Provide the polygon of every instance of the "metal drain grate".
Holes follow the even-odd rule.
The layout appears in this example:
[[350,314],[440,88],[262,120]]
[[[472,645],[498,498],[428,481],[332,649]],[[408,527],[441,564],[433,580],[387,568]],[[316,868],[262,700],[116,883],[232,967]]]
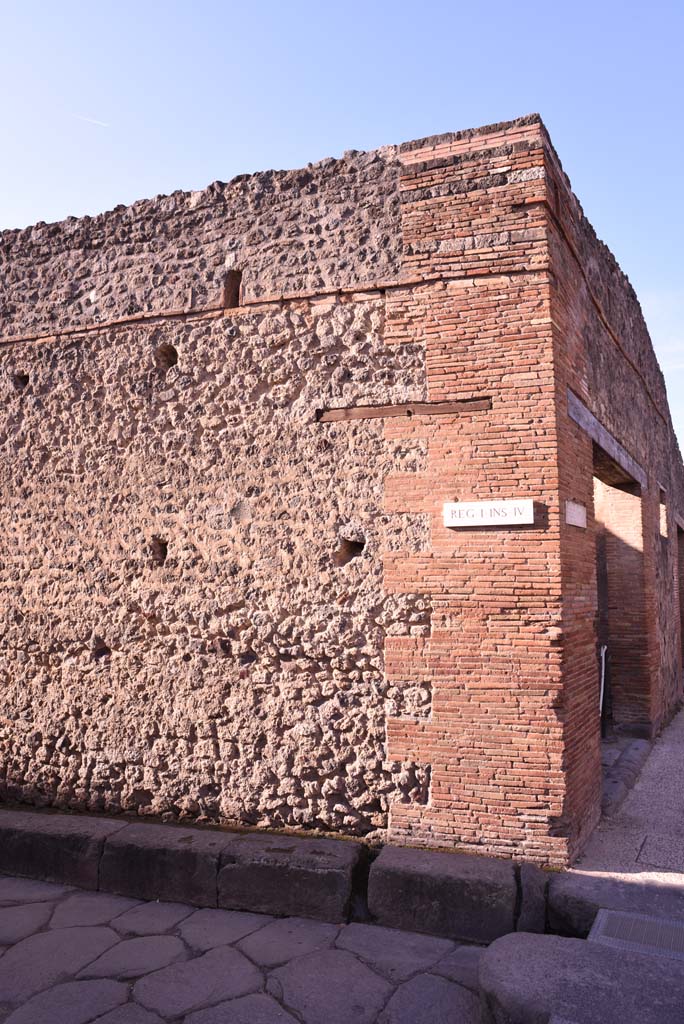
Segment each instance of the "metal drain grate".
[[614,948],[662,956],[684,961],[684,921],[656,918],[641,914],[600,909],[589,934],[589,941],[596,942]]

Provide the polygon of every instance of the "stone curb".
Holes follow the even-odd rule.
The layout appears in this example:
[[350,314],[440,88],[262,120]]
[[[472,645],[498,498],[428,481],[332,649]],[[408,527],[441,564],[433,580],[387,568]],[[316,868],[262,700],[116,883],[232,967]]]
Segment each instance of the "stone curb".
[[0,811],[0,873],[11,874],[74,885],[84,889],[95,890],[99,889],[99,868],[106,840],[125,828],[127,823],[113,819],[4,810]]
[[141,899],[188,903],[197,906],[248,910],[278,916],[294,915],[339,923],[348,920],[354,870],[366,850],[361,844],[339,840],[260,834],[243,834],[152,823],[132,823],[112,818],[7,810],[0,810],[0,873],[70,884],[89,890],[98,890]]
[[226,909],[245,910],[282,916],[301,916],[336,922],[348,920],[352,894],[354,870],[366,851],[359,845],[337,840],[288,836],[247,834],[235,838],[222,851],[218,875],[218,906]]
[[458,941],[488,943],[523,926],[528,931],[543,932],[545,927],[547,875],[532,865],[517,866],[513,862],[489,857],[392,847],[385,847],[370,868],[368,900],[370,914],[377,923],[388,927],[443,936]]
[[496,940],[484,951],[479,963],[479,974],[482,1024],[627,1024],[681,1024],[684,998],[684,963],[666,957],[652,956],[618,950],[574,938],[516,933]]
[[99,886],[102,890],[140,899],[157,899],[169,902],[181,902],[203,907],[217,907],[217,878],[220,855],[233,837],[215,831],[145,823],[126,825],[105,843],[100,863]]
[[599,908],[647,914],[656,917],[684,920],[684,886],[672,884],[665,885],[624,879],[570,872],[550,876],[547,900],[548,930],[563,936],[587,938]]
[[[239,833],[85,815],[0,809],[0,874],[16,875],[133,897],[286,916],[298,916],[339,923],[349,920],[353,898],[356,919],[365,903],[366,848],[360,843],[335,839],[265,833]],[[368,908],[371,920],[380,925],[484,944],[511,932],[551,932],[583,938],[587,935],[599,908],[645,912],[684,920],[684,886],[660,890],[607,877],[584,875],[578,872],[547,873],[532,865],[473,855],[387,846],[371,864],[368,879]]]

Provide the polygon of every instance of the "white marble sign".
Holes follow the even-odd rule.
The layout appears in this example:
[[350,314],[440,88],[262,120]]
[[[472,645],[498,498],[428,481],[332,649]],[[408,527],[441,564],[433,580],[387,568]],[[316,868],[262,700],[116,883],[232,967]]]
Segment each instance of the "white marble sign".
[[565,518],[567,524],[580,528],[586,529],[587,525],[587,511],[585,506],[579,503],[571,501],[567,501],[565,506],[566,512]]
[[498,526],[505,527],[517,525],[534,523],[534,499],[521,499],[517,500],[445,503],[443,507],[444,525],[448,527],[459,528],[490,526]]

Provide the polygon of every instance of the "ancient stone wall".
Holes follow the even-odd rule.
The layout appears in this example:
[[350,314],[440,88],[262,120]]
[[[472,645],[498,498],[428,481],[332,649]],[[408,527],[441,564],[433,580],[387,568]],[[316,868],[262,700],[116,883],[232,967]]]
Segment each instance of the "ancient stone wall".
[[[381,422],[317,423],[316,410],[331,405],[424,398],[424,357],[419,345],[383,346],[384,302],[371,298],[250,310],[227,318],[105,330],[96,335],[0,351],[6,408],[2,437],[2,763],[5,794],[60,805],[192,814],[259,824],[338,828],[361,834],[384,824],[389,799],[425,799],[425,769],[388,762],[384,752],[385,710],[421,708],[428,695],[409,679],[393,685],[382,676],[383,637],[399,630],[419,635],[429,628],[429,603],[420,594],[385,595],[378,552],[384,548],[421,549],[427,541],[424,520],[382,513],[383,480],[388,473],[424,465],[423,445],[384,439]],[[179,362],[168,370],[156,362],[172,345]]]
[[[595,822],[599,791],[592,441],[567,412],[568,386],[649,472],[651,496],[666,489],[669,524],[682,514],[682,480],[657,367],[625,283],[578,213],[540,121],[535,117],[320,163],[303,171],[257,175],[84,219],[0,235],[2,306],[0,462],[0,797],[45,804],[275,827],[320,828],[420,845],[465,848],[563,866]],[[658,556],[644,567],[650,597],[648,662],[654,673],[653,721],[663,721],[677,699],[672,667],[682,651],[667,582],[676,562],[658,534]],[[508,530],[451,530],[441,521],[444,501],[533,498],[535,524]],[[567,498],[586,504],[590,529],[568,528],[563,512]],[[661,525],[644,501],[644,543]]]
[[299,171],[273,171],[239,177],[226,184],[218,181],[203,191],[162,196],[96,216],[4,232],[0,236],[0,316],[4,337],[36,333],[49,334],[52,329],[90,325],[145,313],[222,306],[227,271],[235,267],[243,271],[242,301],[323,292],[396,279],[400,268],[401,244],[397,159],[393,148],[366,154],[349,153],[343,160],[329,159]]
[[[563,522],[561,536],[563,572],[565,710],[568,812],[578,824],[574,849],[578,849],[597,818],[600,801],[598,690],[596,551],[597,531],[605,528],[602,513],[595,518],[594,498],[597,446],[607,445],[628,469],[629,490],[638,494],[632,520],[621,525],[618,517],[607,544],[623,549],[622,562],[638,565],[645,593],[645,639],[640,626],[634,664],[645,664],[638,696],[633,678],[617,682],[618,690],[636,692],[629,707],[620,700],[617,722],[649,736],[656,734],[682,700],[682,677],[676,524],[684,515],[684,471],[667,404],[665,387],[636,295],[608,249],[595,237],[547,138],[546,203],[553,278],[552,300],[558,413],[560,508],[569,500],[585,506],[588,520],[586,531]],[[576,397],[594,419],[594,435],[574,419],[570,409]],[[662,529],[661,498],[664,492],[666,527]],[[622,655],[617,644],[615,670],[619,672]],[[630,605],[635,595],[623,595],[622,605]]]

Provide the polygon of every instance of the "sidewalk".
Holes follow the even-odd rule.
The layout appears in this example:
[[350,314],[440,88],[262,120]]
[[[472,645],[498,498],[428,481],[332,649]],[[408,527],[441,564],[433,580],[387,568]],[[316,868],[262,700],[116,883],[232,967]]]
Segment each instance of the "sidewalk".
[[684,886],[684,710],[682,710],[657,740],[634,787],[617,813],[612,818],[604,818],[593,835],[584,853],[573,868],[573,873],[600,877],[605,875],[629,881],[652,885]]

